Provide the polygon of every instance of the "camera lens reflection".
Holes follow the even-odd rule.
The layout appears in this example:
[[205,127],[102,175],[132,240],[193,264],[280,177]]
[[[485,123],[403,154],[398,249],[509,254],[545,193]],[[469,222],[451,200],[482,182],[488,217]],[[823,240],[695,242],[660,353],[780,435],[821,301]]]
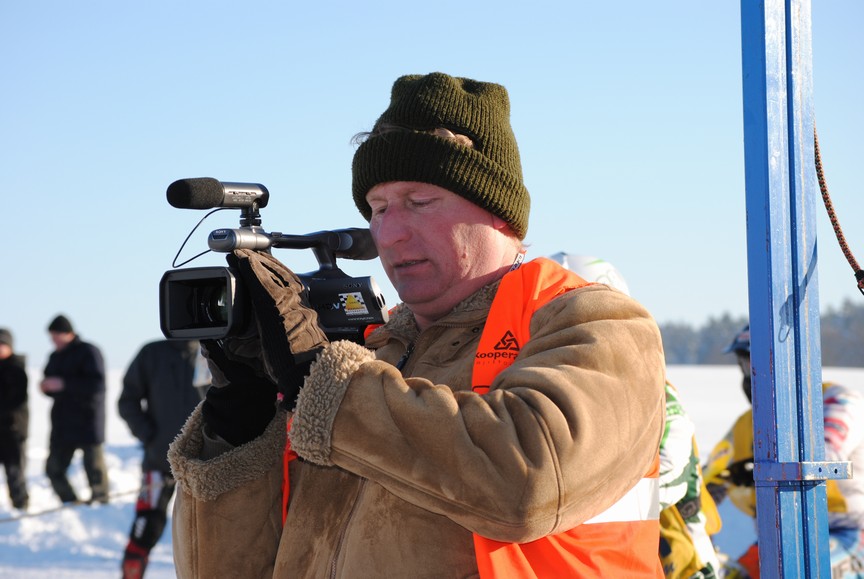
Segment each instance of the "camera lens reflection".
[[198,304],[202,309],[200,317],[214,324],[224,324],[228,321],[227,288],[225,285],[217,285],[203,288],[201,299]]

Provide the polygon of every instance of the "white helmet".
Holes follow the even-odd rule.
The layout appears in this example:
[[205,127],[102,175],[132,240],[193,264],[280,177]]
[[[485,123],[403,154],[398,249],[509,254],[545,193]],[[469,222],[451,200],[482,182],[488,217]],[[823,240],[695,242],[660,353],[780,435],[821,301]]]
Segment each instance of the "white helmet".
[[563,252],[559,252],[549,256],[550,258],[589,282],[595,282],[608,285],[630,296],[627,284],[620,272],[610,263],[600,258]]

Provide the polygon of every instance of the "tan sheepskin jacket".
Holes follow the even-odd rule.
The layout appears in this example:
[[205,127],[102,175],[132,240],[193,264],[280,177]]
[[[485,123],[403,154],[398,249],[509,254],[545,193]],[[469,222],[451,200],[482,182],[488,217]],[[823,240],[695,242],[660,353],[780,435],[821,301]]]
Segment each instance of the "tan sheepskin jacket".
[[[633,299],[599,284],[571,291],[536,311],[531,324],[531,338],[510,367],[500,373],[486,396],[472,394],[470,380],[476,349],[497,283],[479,292],[420,334],[409,311],[400,307],[363,348],[350,342],[334,342],[321,353],[299,397],[291,429],[291,445],[301,458],[290,463],[290,505],[283,529],[281,509],[282,461],[286,415],[280,412],[260,438],[210,459],[199,406],[171,447],[169,457],[178,485],[173,524],[173,547],[178,577],[282,578],[333,577],[359,578],[476,577],[472,532],[507,542],[525,542],[569,529],[604,511],[645,475],[658,451],[664,420],[664,360],[659,330],[647,311]],[[413,347],[401,373],[395,366],[412,343]]]

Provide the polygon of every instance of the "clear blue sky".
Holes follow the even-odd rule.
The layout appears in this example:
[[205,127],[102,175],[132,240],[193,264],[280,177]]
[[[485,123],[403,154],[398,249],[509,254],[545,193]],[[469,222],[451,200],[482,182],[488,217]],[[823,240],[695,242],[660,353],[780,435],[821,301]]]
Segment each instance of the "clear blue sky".
[[[387,105],[391,83],[401,74],[437,71],[502,83],[510,92],[514,127],[533,204],[527,241],[533,257],[563,251],[601,256],[621,269],[633,293],[661,322],[680,321],[700,325],[711,316],[747,314],[740,19],[738,2],[426,2],[155,1],[142,3],[107,1],[59,2],[8,0],[0,4],[0,80],[0,182],[2,186],[0,325],[10,328],[31,365],[43,366],[51,348],[45,328],[58,311],[69,315],[82,337],[102,347],[110,368],[125,368],[140,345],[159,336],[157,287],[182,241],[204,212],[173,209],[165,200],[165,187],[178,178],[205,176],[266,184],[272,195],[263,220],[266,230],[296,233],[365,225],[350,199],[351,136],[370,127]],[[864,262],[862,167],[864,36],[860,34],[864,3],[850,0],[813,3],[813,61],[816,116],[829,187],[852,250]],[[819,204],[819,291],[823,309],[862,298]],[[342,262],[349,274],[375,276],[391,305],[398,300],[377,262]],[[223,212],[209,219],[183,255],[204,250],[206,231],[237,226],[237,212]],[[315,269],[311,251],[277,250],[282,261],[300,272]],[[223,264],[221,256],[211,256],[192,265]]]

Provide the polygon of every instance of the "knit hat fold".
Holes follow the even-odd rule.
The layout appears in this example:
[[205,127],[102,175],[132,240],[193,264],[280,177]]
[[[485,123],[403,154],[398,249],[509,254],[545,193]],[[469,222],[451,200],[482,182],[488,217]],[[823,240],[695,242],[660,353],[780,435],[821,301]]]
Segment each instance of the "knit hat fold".
[[[454,192],[504,220],[521,239],[527,232],[530,197],[524,185],[518,148],[509,120],[509,99],[504,86],[462,78],[454,78],[439,72],[423,76],[413,75],[400,77],[393,85],[390,105],[377,121],[369,138],[358,147],[353,160],[353,192],[356,205],[367,220],[371,218],[371,209],[364,199],[369,190],[377,184],[393,181],[415,181],[433,184]],[[455,140],[428,133],[436,128],[445,128],[456,134],[469,137],[474,144],[469,147]]]
[[48,332],[68,333],[72,333],[74,331],[71,322],[63,315],[59,315],[53,319],[48,328]]

